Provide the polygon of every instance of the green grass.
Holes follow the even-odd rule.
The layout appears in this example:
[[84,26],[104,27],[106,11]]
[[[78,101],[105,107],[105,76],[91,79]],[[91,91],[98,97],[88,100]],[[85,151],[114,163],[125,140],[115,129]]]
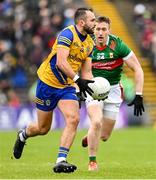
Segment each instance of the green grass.
[[45,136],[32,138],[27,141],[27,145],[24,150],[23,157],[19,160],[11,159],[12,153],[12,149],[16,136],[16,132],[0,132],[0,178],[11,179],[129,179],[127,178],[134,179],[152,179],[156,178],[156,130],[149,128],[127,128],[129,129],[115,130],[114,131],[109,141],[105,142],[100,142],[100,147],[97,158],[99,167],[99,170],[96,172],[88,172],[88,160],[87,149],[81,148],[81,139],[85,134],[87,130],[78,131],[75,141],[71,149],[68,159],[68,161],[77,165],[78,166],[78,170],[71,174],[56,174],[52,172],[52,167],[56,159],[59,144],[59,140],[61,133],[60,131],[53,131]]

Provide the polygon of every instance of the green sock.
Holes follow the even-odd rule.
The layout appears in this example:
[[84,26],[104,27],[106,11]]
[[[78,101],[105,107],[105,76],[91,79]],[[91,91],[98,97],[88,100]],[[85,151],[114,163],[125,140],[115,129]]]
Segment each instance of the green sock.
[[95,161],[96,163],[96,156],[90,156],[89,159],[89,161]]

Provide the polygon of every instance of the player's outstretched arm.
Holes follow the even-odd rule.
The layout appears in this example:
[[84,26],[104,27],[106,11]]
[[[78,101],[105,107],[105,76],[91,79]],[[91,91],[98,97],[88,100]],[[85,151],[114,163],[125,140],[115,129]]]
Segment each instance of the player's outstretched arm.
[[138,116],[143,114],[142,113],[146,110],[144,110],[143,99],[143,90],[144,78],[144,74],[141,66],[137,58],[134,53],[133,53],[131,57],[129,59],[125,60],[125,62],[129,68],[133,70],[134,71],[135,81],[135,89],[136,93],[135,97],[132,102],[127,105],[131,106],[134,105],[134,115]]

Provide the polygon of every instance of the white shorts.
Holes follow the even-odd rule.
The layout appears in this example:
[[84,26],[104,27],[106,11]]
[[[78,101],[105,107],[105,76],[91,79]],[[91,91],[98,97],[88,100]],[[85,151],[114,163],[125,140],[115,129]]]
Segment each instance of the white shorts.
[[86,107],[87,107],[94,104],[100,105],[102,107],[103,111],[109,111],[113,112],[118,113],[119,111],[120,106],[123,100],[123,89],[121,85],[119,84],[115,85],[112,85],[107,99],[103,101],[94,100],[88,93],[87,96],[85,103],[86,101]]

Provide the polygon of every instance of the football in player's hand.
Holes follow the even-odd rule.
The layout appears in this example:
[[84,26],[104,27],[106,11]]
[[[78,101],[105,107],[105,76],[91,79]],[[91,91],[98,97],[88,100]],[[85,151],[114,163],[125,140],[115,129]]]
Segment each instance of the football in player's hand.
[[95,77],[94,79],[93,77],[94,83],[89,83],[88,86],[92,89],[94,93],[93,92],[92,97],[96,100],[101,100],[105,99],[108,95],[110,90],[110,84],[108,80],[102,77]]

